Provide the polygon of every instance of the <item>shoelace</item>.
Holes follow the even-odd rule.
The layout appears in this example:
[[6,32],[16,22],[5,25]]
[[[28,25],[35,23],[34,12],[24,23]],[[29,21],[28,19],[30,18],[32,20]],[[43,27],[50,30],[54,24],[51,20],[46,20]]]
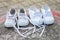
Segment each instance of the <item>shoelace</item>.
[[[43,25],[37,26],[39,25],[34,25],[33,23],[34,27],[33,33],[35,33],[37,31],[40,31],[40,29],[43,29],[40,35],[41,37],[45,29],[45,26]],[[25,37],[27,37],[30,33],[31,34],[30,32],[28,35],[24,35],[26,32],[22,34],[19,30],[14,24],[13,26],[14,28],[20,36]],[[32,23],[31,19],[26,15],[26,18]],[[40,27],[38,30],[36,30],[36,26]],[[41,27],[39,26],[43,26]],[[16,20],[17,20],[17,19],[16,18]],[[27,30],[27,32],[28,32],[28,31]]]
[[[34,25],[34,30],[33,31],[34,34],[36,31],[40,31],[40,29],[43,29],[41,33],[40,36],[42,36],[43,33],[45,29],[45,27],[46,25],[40,25],[39,27],[38,25],[35,25],[33,24]],[[32,24],[31,19],[26,15],[26,17]],[[36,26],[38,26],[39,28],[38,30],[36,30]],[[42,27],[41,27],[42,26]]]
[[[45,29],[45,26],[44,25],[41,25],[42,27],[39,26],[40,28],[38,30],[36,30],[36,26],[34,25],[34,30],[33,30],[33,33],[37,31],[40,31],[40,29],[43,29],[40,35],[41,37]],[[24,35],[26,32],[22,34],[19,30],[15,25],[13,25],[14,28],[20,36],[21,35],[22,37],[27,37],[28,35],[31,34],[30,32],[28,35],[25,36],[25,35]],[[31,23],[31,20],[27,17],[30,20]],[[38,26],[38,25],[37,26]],[[28,32],[28,31],[27,32]]]
[[[17,25],[17,27],[14,25],[13,26],[14,28],[19,35],[23,37],[27,37],[30,33],[31,34],[30,32],[28,35],[23,35],[25,34],[32,29],[34,28],[32,27],[33,28],[28,28],[22,29],[24,28],[18,28],[20,29],[16,28],[20,26]],[[23,33],[20,32],[19,29],[25,30],[26,29],[30,29],[29,30]],[[16,21],[17,23],[17,18]]]

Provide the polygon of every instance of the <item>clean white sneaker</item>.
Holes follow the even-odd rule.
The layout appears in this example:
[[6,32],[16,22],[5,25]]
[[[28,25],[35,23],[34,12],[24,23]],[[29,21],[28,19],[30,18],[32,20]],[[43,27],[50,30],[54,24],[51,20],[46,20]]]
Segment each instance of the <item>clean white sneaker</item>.
[[44,5],[43,7],[42,5],[41,11],[43,15],[44,24],[48,24],[47,25],[55,23],[54,22],[54,18],[51,11],[50,7],[46,5]]
[[28,9],[29,11],[30,22],[34,25],[35,25],[39,26],[43,24],[42,14],[41,14],[40,10],[35,7],[31,7]]
[[27,26],[29,24],[29,20],[27,19],[25,13],[26,15],[26,13],[25,9],[21,8],[18,13],[18,17],[17,24],[20,26]]
[[[16,13],[14,8],[11,9],[7,12],[6,19],[5,23],[4,23],[5,27],[13,27],[13,25],[16,25],[15,19],[16,20]],[[12,25],[12,24],[14,24]]]

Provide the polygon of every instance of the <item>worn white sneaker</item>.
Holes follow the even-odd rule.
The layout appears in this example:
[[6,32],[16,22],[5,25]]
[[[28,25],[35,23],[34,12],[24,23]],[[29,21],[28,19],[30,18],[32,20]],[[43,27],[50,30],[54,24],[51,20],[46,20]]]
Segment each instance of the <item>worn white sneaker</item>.
[[43,15],[44,24],[48,24],[47,25],[55,23],[54,22],[54,18],[52,14],[51,9],[50,10],[49,6],[45,5],[43,7],[42,5],[41,11]]
[[14,8],[10,9],[7,13],[6,18],[5,24],[4,22],[5,27],[13,27],[13,25],[16,25],[16,21],[15,23],[16,17],[16,13]]
[[[19,32],[19,29],[26,30],[24,29],[28,29],[30,28],[25,28],[25,25],[26,27],[29,23],[29,21],[26,16],[26,12],[24,8],[21,8],[18,12],[18,14],[17,25],[18,28],[17,29],[15,28],[19,34],[19,35],[23,37],[27,37],[28,36],[23,34],[26,32],[23,33]],[[18,27],[20,26],[24,26],[24,28],[22,27]],[[27,32],[28,32],[28,31],[27,30]]]
[[26,13],[25,9],[21,8],[19,11],[18,16],[17,24],[20,26],[27,26],[29,23],[28,18],[27,20],[25,13],[26,15]]
[[28,9],[29,11],[30,22],[34,25],[35,25],[39,26],[43,24],[42,14],[41,14],[40,10],[35,7],[31,7]]
[[31,22],[29,23],[33,24],[34,28],[33,33],[36,32],[36,26],[40,27],[42,26],[39,26],[43,24],[42,13],[41,15],[40,10],[33,6],[32,6],[27,10],[29,11],[28,14],[27,19]]

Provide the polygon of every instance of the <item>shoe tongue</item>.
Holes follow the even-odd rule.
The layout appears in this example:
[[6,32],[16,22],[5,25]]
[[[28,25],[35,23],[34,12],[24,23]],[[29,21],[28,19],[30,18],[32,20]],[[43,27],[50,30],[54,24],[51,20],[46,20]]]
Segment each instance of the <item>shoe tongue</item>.
[[51,12],[47,11],[46,12],[46,16],[51,16]]
[[19,15],[19,19],[25,19],[25,17],[26,17],[24,13],[20,13]]
[[31,18],[33,18],[40,17],[40,13],[37,11],[30,10],[29,12],[31,12],[29,14]]
[[20,15],[25,15],[25,13],[20,13]]
[[46,6],[45,8],[44,6],[43,12],[44,12],[46,16],[51,16],[51,12],[50,8]]
[[35,12],[34,15],[36,16],[40,16],[40,13],[39,12]]

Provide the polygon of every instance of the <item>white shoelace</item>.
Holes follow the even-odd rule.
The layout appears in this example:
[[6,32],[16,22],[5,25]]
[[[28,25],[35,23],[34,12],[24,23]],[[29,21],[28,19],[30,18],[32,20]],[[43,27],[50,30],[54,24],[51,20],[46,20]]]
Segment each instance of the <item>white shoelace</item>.
[[[40,34],[41,37],[45,29],[45,26],[44,25],[40,25],[43,27],[41,27],[37,25],[32,24],[35,26],[32,28],[33,30],[32,34],[33,33],[34,33],[41,30],[40,29],[42,29],[42,32]],[[28,35],[23,35],[27,33],[26,32],[30,31],[29,30],[22,34],[17,27],[13,24],[14,29],[15,29],[20,36],[25,37],[26,37],[31,34],[31,33],[32,32],[28,33]],[[32,23],[31,19],[26,15],[26,18]],[[38,30],[36,30],[36,26],[40,27],[39,28]],[[16,20],[17,22],[17,19]],[[23,29],[23,28],[22,27],[22,29]],[[29,28],[28,27],[28,29],[29,29]]]
[[[38,25],[35,26],[35,25],[33,24],[34,25],[34,30],[33,31],[34,34],[36,31],[40,31],[40,29],[42,29],[42,32],[41,33],[40,36],[42,36],[43,33],[45,29],[45,25],[40,25],[39,27]],[[32,24],[31,20],[26,14],[26,17]],[[38,30],[36,30],[36,26],[38,26],[39,28]],[[43,26],[41,27],[41,26]]]

